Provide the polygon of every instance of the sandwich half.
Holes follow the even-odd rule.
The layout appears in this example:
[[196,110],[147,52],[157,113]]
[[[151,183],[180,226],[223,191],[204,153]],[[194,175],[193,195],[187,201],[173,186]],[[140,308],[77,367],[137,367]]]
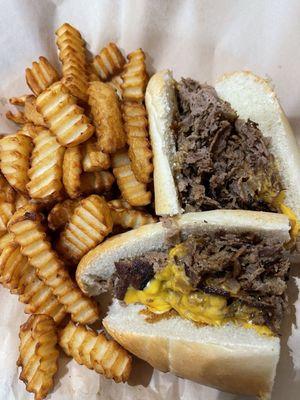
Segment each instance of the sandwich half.
[[111,336],[132,353],[148,362],[155,368],[229,392],[252,395],[267,398],[271,392],[280,350],[280,326],[286,305],[286,285],[289,269],[289,262],[284,246],[289,239],[289,219],[283,214],[234,210],[217,210],[198,213],[189,213],[158,223],[146,225],[134,230],[113,237],[102,243],[83,258],[78,267],[76,274],[77,281],[82,290],[89,295],[96,295],[111,288],[113,295],[113,302],[103,324]]
[[269,82],[249,72],[238,72],[223,76],[214,87],[199,83],[191,79],[182,79],[179,83],[174,80],[170,71],[166,70],[156,74],[150,79],[146,92],[146,103],[149,119],[150,134],[153,151],[155,202],[156,215],[175,215],[185,212],[193,212],[217,209],[239,209],[285,213],[292,222],[292,234],[295,238],[299,230],[300,210],[300,155],[295,138],[287,119]]

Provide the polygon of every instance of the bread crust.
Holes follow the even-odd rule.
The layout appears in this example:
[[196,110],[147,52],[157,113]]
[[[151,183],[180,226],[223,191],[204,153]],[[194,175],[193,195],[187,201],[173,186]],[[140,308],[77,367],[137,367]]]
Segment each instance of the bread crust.
[[252,330],[234,326],[218,327],[199,327],[192,323],[179,317],[150,324],[144,321],[143,315],[139,313],[141,307],[137,305],[125,306],[120,301],[115,301],[108,315],[103,322],[106,329],[112,337],[128,350],[154,367],[164,372],[170,372],[174,374],[221,390],[238,394],[255,395],[265,399],[269,397],[272,387],[279,355],[280,343],[278,337],[262,337]]
[[[120,259],[144,254],[145,252],[163,249],[166,244],[165,239],[167,231],[161,222],[147,225],[112,237],[101,244],[84,256],[77,267],[76,276],[78,284],[83,292],[89,295],[97,295],[107,290],[107,286],[103,285],[103,281],[108,280],[115,270],[114,263]],[[215,232],[221,229],[225,231],[238,232],[253,231],[265,237],[273,238],[285,242],[289,240],[289,222],[287,217],[281,214],[270,213],[239,210],[216,210],[210,211],[184,214],[174,218],[174,222],[180,230],[183,238],[191,234],[210,232]]]

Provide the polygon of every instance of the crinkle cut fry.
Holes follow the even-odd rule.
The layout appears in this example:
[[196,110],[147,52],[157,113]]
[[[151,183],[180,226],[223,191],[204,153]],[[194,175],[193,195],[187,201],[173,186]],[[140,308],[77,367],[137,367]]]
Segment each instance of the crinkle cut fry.
[[83,148],[83,157],[82,164],[84,172],[90,172],[106,170],[110,167],[110,159],[109,155],[101,151],[97,143],[96,139],[92,138],[84,143]]
[[91,111],[96,129],[96,135],[100,149],[105,153],[111,154],[124,147],[126,143],[126,136],[124,131],[122,117],[118,97],[113,88],[106,83],[94,81],[89,84],[88,95],[89,93],[89,104],[91,107]]
[[57,72],[53,66],[49,62],[46,58],[41,56],[39,58],[39,62],[32,62],[32,68],[26,68],[26,81],[29,87],[36,96],[37,96],[55,82],[59,80],[59,76]]
[[65,189],[69,197],[72,199],[79,197],[81,193],[80,177],[82,173],[82,157],[81,150],[80,146],[77,146],[66,149],[63,160],[63,181]]
[[69,222],[61,233],[57,245],[57,249],[59,253],[74,263],[78,263],[83,256],[90,250],[103,241],[106,236],[112,231],[112,226],[113,224],[109,207],[104,199],[97,195],[92,195],[80,201],[74,210]]
[[43,314],[48,315],[53,318],[56,323],[60,323],[66,316],[65,308],[52,293],[51,289],[47,286],[38,278],[34,269],[28,261],[27,257],[21,254],[21,250],[19,245],[13,241],[6,244],[0,256],[0,281],[3,285],[5,287],[9,289],[11,293],[19,295],[19,301],[25,304],[25,313],[34,314]]
[[145,59],[145,55],[142,49],[138,49],[128,55],[128,61],[124,67],[124,71],[122,74],[123,82],[122,86],[123,92],[123,99],[126,101],[142,102],[144,98],[145,91],[148,80],[148,75],[146,69]]
[[0,142],[0,155],[1,161],[0,163],[1,171],[11,186],[15,189],[23,193],[27,193],[26,185],[29,181],[28,174],[31,153],[33,148],[32,139],[20,133],[11,135],[8,135],[2,138]]
[[71,95],[67,87],[60,82],[56,82],[46,90],[38,96],[36,103],[37,109],[42,115],[51,130],[56,136],[60,144],[66,147],[70,147],[75,146],[89,139],[93,134],[94,128],[90,123],[88,117],[84,115],[83,109],[77,105],[75,97]]
[[134,229],[146,224],[154,223],[158,220],[151,215],[146,213],[146,212],[134,209],[131,209],[127,207],[120,207],[121,204],[118,203],[118,201],[115,200],[108,202],[108,204],[111,210],[111,213],[114,225],[118,225],[126,229],[130,228]]
[[107,340],[103,333],[96,334],[95,332],[81,325],[76,326],[73,322],[69,322],[69,324],[59,332],[59,344],[65,352],[68,355],[74,358],[79,364],[84,365],[109,378],[113,379],[117,382],[124,382],[128,380],[132,366],[132,356],[116,342],[112,340]]
[[30,181],[27,185],[27,189],[30,197],[44,203],[51,202],[60,199],[63,186],[62,183],[62,166],[65,148],[59,144],[54,134],[46,128],[42,129],[33,140],[35,146],[31,158],[31,167],[29,170],[28,174]]
[[94,323],[98,318],[99,314],[97,303],[84,295],[70,277],[68,272],[56,254],[52,249],[41,223],[41,217],[36,208],[33,204],[28,204],[16,212],[10,222],[8,228],[10,232],[14,233],[16,242],[21,246],[21,250],[23,255],[27,256],[30,263],[35,269],[38,277],[47,285],[51,288],[53,293],[65,307],[66,311],[70,313],[73,320],[84,324]]
[[119,72],[122,68],[125,63],[125,59],[116,44],[111,41],[107,46],[103,48],[99,54],[94,57],[93,65],[98,74],[102,81],[107,81],[111,77]]
[[24,115],[27,120],[30,123],[32,123],[37,126],[42,126],[46,127],[47,125],[42,115],[37,111],[36,104],[36,97],[32,95],[28,95],[25,100],[24,109]]
[[19,349],[19,357],[17,363],[22,369],[20,379],[25,383],[27,391],[35,394],[35,400],[41,400],[45,398],[54,385],[54,376],[58,368],[58,362],[59,352],[57,346],[58,339],[56,326],[52,318],[45,315],[32,315],[20,328],[19,336],[20,340]]
[[81,189],[84,194],[94,194],[92,193],[100,194],[104,192],[108,192],[111,189],[115,179],[112,173],[108,171],[97,171],[93,172],[86,172],[81,175]]
[[56,42],[59,50],[59,57],[62,63],[63,78],[63,82],[72,94],[83,101],[87,101],[88,76],[85,43],[78,30],[73,27],[69,24],[65,23],[56,31],[57,38]]
[[28,122],[29,122],[25,115],[23,111],[17,111],[14,113],[10,110],[6,112],[6,118],[19,125],[22,125],[27,123]]
[[132,206],[142,206],[150,204],[151,200],[151,192],[147,190],[147,186],[137,180],[132,170],[130,161],[127,150],[125,149],[114,154],[112,158],[113,172],[116,178],[118,186],[121,192],[123,198]]
[[64,227],[69,221],[74,211],[74,210],[78,204],[78,200],[74,200],[68,199],[67,200],[57,203],[51,210],[48,215],[48,227],[53,230],[58,230],[64,228]]
[[144,105],[136,102],[124,102],[122,109],[123,109],[124,128],[127,136],[127,142],[129,146],[129,150],[128,154],[131,161],[131,167],[137,179],[143,183],[149,183],[150,181],[153,170],[152,157],[152,152],[147,127],[147,113]]

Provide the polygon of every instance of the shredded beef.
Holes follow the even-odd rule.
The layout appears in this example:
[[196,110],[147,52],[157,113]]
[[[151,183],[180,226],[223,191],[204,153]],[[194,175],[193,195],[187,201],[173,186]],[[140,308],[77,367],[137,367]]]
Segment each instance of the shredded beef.
[[116,269],[114,286],[115,290],[115,297],[119,299],[123,299],[127,290],[129,286],[131,286],[136,289],[141,290],[145,287],[148,282],[152,279],[156,271],[164,265],[166,264],[167,258],[167,254],[164,252],[153,252],[146,253],[143,257],[138,257],[131,259],[126,259],[115,263]]
[[[174,258],[177,264],[183,266],[193,288],[201,290],[207,293],[224,296],[235,305],[237,301],[248,306],[256,308],[260,311],[253,315],[253,322],[260,324],[266,323],[274,332],[278,332],[287,301],[285,293],[287,285],[288,273],[290,265],[288,258],[284,255],[282,245],[271,240],[262,239],[253,233],[238,234],[226,233],[221,231],[213,236],[205,235],[198,237],[189,237],[184,243],[187,248],[186,255]],[[141,290],[158,269],[165,267],[167,260],[167,251],[151,252],[131,260],[127,259],[116,263],[117,277],[115,284],[115,295],[122,300],[129,285]]]
[[282,188],[273,157],[269,149],[269,143],[262,135],[257,124],[249,120],[245,121],[237,118],[237,114],[228,103],[219,98],[214,88],[207,85],[202,85],[190,79],[182,79],[178,86],[177,95],[179,110],[176,131],[177,152],[176,156],[177,166],[176,178],[178,190],[181,198],[182,204],[186,211],[194,211],[216,209],[220,208],[274,211],[271,205],[258,196],[270,187],[274,196],[278,194]]

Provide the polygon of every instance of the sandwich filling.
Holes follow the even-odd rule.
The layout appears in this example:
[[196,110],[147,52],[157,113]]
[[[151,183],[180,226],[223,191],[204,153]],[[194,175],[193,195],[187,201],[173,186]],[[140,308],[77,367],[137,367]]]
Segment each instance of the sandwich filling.
[[231,322],[250,328],[254,328],[261,334],[274,335],[278,334],[283,314],[286,309],[286,290],[289,267],[289,262],[283,251],[282,244],[270,240],[262,239],[252,233],[239,235],[220,232],[215,235],[192,236],[168,250],[156,252],[149,252],[142,256],[131,259],[125,259],[116,263],[116,274],[114,282],[115,297],[128,303],[137,303],[145,305],[149,312],[155,314],[166,314],[171,311],[175,312],[182,317],[198,323],[216,326]]
[[298,229],[296,217],[290,209],[284,205],[284,192],[274,157],[270,150],[269,141],[263,136],[256,123],[239,119],[237,114],[228,103],[219,98],[214,88],[207,85],[202,85],[191,79],[182,79],[177,86],[177,94],[178,110],[175,127],[176,152],[175,171],[177,186],[182,205],[186,212],[192,212],[223,208],[228,209],[243,209],[261,211],[281,212],[287,214],[293,223],[294,235]]

